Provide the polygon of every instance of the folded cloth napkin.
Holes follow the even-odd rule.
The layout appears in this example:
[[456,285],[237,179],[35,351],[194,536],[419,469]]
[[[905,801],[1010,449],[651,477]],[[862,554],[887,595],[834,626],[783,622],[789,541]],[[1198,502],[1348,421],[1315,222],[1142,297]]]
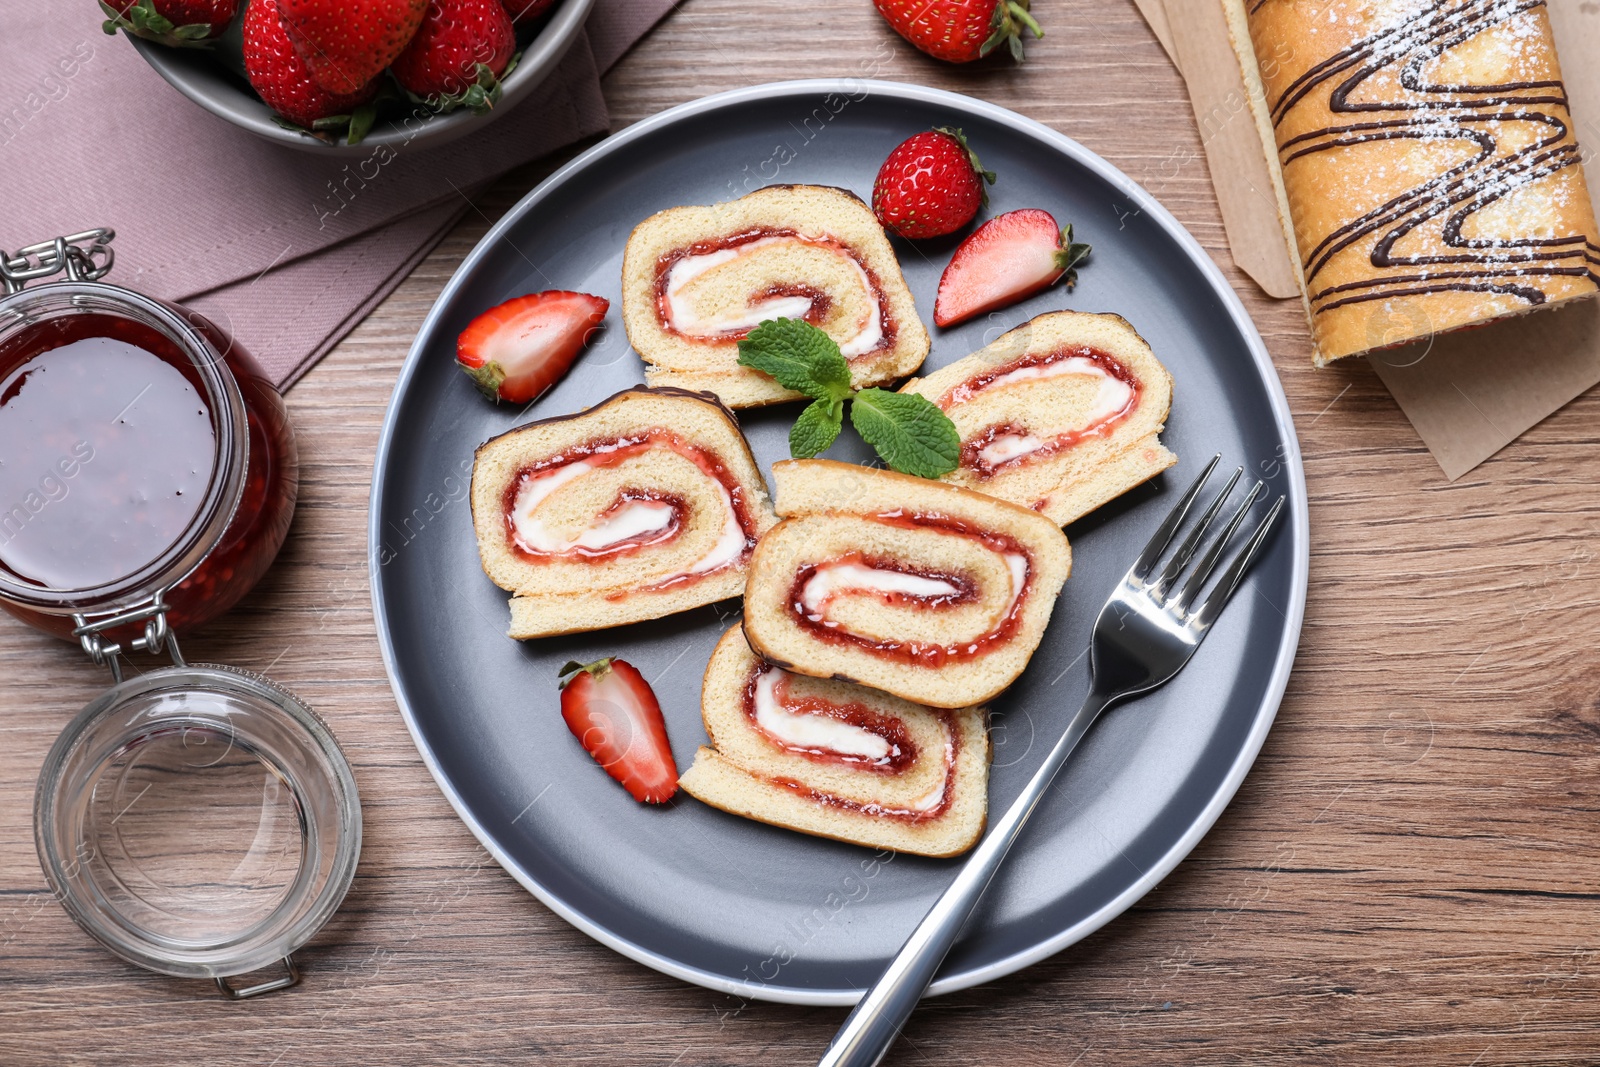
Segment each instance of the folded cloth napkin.
[[94,6],[35,5],[9,12],[0,42],[0,158],[10,189],[0,248],[11,248],[102,224],[116,229],[117,266],[108,280],[159,297],[181,301],[216,319],[261,361],[281,389],[305,372],[404,278],[470,206],[469,196],[506,171],[610,126],[599,77],[673,6],[672,0],[598,0],[584,32],[555,71],[530,97],[469,135],[435,149],[403,147],[325,158],[263,140],[195,106],[166,84],[124,39],[104,36]]

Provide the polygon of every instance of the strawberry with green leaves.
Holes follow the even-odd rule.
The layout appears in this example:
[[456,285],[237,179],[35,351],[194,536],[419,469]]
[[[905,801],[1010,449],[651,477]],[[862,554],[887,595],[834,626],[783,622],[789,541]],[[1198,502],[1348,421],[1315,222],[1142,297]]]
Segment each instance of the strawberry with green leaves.
[[428,0],[277,0],[284,25],[312,80],[330,93],[347,94],[359,92],[398,57],[416,33],[426,11]]
[[238,0],[99,0],[101,9],[107,17],[101,28],[110,36],[120,29],[140,37],[175,47],[209,47],[209,40],[223,34],[237,13]]
[[513,68],[516,46],[512,17],[500,0],[428,0],[426,14],[415,36],[390,67],[396,79],[407,92],[439,113],[465,106],[482,114],[499,101],[502,78]]
[[457,362],[487,398],[521,404],[529,403],[563,377],[609,310],[609,300],[578,292],[554,290],[515,297],[480,314],[457,337]]
[[1076,267],[1090,256],[1090,245],[1072,241],[1072,225],[1059,228],[1053,216],[1041,209],[1021,209],[1004,213],[985,222],[962,242],[940,278],[933,319],[938,327],[950,326],[989,311],[1009,306],[1063,280],[1070,291],[1076,282]]
[[373,123],[379,80],[375,77],[353,93],[331,93],[313,80],[279,17],[279,0],[250,0],[243,24],[243,62],[251,87],[287,126],[328,139],[341,132],[349,143],[357,143]]
[[739,364],[768,374],[781,385],[814,398],[802,412],[790,432],[791,456],[802,459],[813,458],[833,444],[842,428],[844,409],[848,401],[852,425],[890,468],[900,472],[933,479],[955,469],[960,453],[960,437],[953,423],[935,404],[919,394],[895,392],[878,388],[852,389],[848,364],[836,344],[824,331],[801,320],[781,318],[764,321],[739,342]]
[[960,129],[941,127],[914,135],[897,146],[881,166],[874,183],[871,207],[883,227],[907,239],[919,239],[946,235],[968,224],[987,201],[985,183],[994,184],[995,174],[984,169]]
[[1022,32],[1025,27],[1038,39],[1044,32],[1029,12],[1029,0],[875,0],[876,7],[896,32],[926,54],[952,63],[968,63],[987,55],[1004,46],[1018,64],[1023,61]]
[[624,660],[607,657],[588,664],[569,662],[561,670],[561,713],[570,731],[606,772],[641,803],[662,804],[676,794],[678,776],[659,702],[648,683],[636,668]]

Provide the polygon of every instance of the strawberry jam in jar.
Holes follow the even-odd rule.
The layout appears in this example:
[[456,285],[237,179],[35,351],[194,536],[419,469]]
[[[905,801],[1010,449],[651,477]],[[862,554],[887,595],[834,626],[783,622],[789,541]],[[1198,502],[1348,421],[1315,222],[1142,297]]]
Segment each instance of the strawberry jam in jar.
[[[194,629],[227,610],[255,585],[280,549],[292,517],[298,484],[297,452],[283,401],[255,361],[221,329],[193,311],[99,281],[110,267],[109,231],[92,231],[0,257],[7,293],[0,301],[0,606],[37,628],[62,637],[128,637],[159,616],[161,633]],[[66,277],[23,289],[27,281],[53,274]]]

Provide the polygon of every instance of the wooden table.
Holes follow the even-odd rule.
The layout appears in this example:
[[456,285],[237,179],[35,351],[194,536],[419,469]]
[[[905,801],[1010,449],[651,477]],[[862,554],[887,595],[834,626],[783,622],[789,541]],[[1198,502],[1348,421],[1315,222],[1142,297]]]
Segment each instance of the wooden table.
[[[1592,1063],[1600,1053],[1600,851],[1597,847],[1600,687],[1594,657],[1599,566],[1591,537],[1600,505],[1599,400],[1583,397],[1461,481],[1448,485],[1395,404],[1361,361],[1313,372],[1300,307],[1263,299],[1230,262],[1183,84],[1126,0],[1037,4],[1049,36],[1030,45],[1026,67],[949,68],[895,38],[865,0],[793,4],[690,0],[612,72],[605,83],[616,129],[679,102],[754,82],[823,75],[870,75],[963,90],[1041,120],[1101,153],[1159,196],[1227,269],[1276,357],[1304,448],[1312,511],[1312,587],[1298,663],[1275,728],[1236,800],[1190,858],[1139,904],[1091,938],[1011,978],[928,1002],[914,1017],[892,1064],[1383,1063],[1467,1064]],[[0,620],[0,1064],[267,1065],[586,1063],[623,1065],[812,1064],[845,1012],[751,1003],[672,980],[602,948],[555,917],[495,865],[450,810],[421,763],[398,714],[378,655],[365,575],[365,506],[379,426],[403,355],[428,306],[488,224],[570,152],[503,180],[389,300],[288,394],[305,462],[299,512],[278,566],[237,611],[185,645],[190,657],[267,671],[316,706],[337,732],[360,780],[367,832],[361,867],[343,910],[303,953],[303,988],[244,1004],[226,1003],[209,984],[157,977],[118,962],[79,931],[49,895],[35,859],[29,818],[34,780],[46,750],[71,714],[106,684],[76,650]]]

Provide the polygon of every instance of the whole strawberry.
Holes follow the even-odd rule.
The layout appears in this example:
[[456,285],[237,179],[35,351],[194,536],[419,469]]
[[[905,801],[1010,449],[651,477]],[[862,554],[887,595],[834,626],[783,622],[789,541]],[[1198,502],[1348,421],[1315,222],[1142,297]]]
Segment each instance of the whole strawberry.
[[226,30],[237,12],[238,0],[99,0],[101,9],[108,16],[102,27],[107,34],[114,34],[118,28],[138,36],[173,46],[192,46],[203,45]]
[[879,221],[888,229],[906,238],[929,238],[951,233],[970,222],[987,200],[984,182],[993,183],[996,175],[984,170],[959,129],[938,128],[909,137],[892,151],[880,169],[874,183],[872,206]]
[[555,5],[556,0],[502,0],[507,13],[511,16],[514,22],[520,25],[530,23],[541,17]]
[[427,7],[427,0],[278,0],[285,27],[314,82],[331,93],[358,93],[403,51],[420,25]]
[[500,99],[500,77],[509,70],[516,48],[512,20],[501,0],[428,0],[425,16],[413,39],[389,68],[401,86],[414,96],[425,99],[431,108],[442,113],[464,105],[483,112]]
[[967,63],[987,55],[1004,43],[1017,63],[1024,61],[1021,34],[1024,26],[1038,38],[1044,33],[1028,11],[1030,0],[874,0],[877,8],[894,30],[924,53],[948,62]]
[[274,112],[295,126],[327,130],[330,124],[325,121],[338,116],[358,116],[346,121],[349,135],[356,141],[364,131],[363,124],[370,127],[370,116],[362,117],[357,113],[376,96],[379,86],[378,78],[373,78],[357,92],[345,94],[328,92],[314,81],[293,45],[279,16],[279,0],[250,0],[243,23],[243,58],[247,77],[255,91]]

